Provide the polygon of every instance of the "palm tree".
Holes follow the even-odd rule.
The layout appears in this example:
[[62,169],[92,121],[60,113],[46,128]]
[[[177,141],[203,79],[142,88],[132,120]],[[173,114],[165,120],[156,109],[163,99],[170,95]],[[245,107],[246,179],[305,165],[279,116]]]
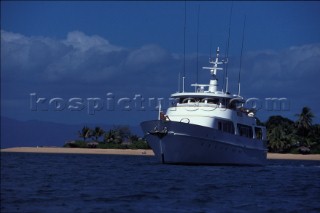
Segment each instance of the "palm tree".
[[86,138],[89,138],[91,134],[91,132],[90,128],[89,128],[86,126],[84,126],[81,131],[81,133],[79,130],[79,137],[82,137],[84,140],[85,142]]
[[130,129],[128,126],[124,126],[120,125],[119,126],[115,126],[107,132],[104,135],[104,141],[107,143],[121,144],[124,139],[126,139],[130,138],[131,134]]
[[271,150],[272,151],[277,152],[281,152],[286,151],[290,149],[292,145],[293,137],[294,137],[290,129],[291,128],[287,128],[284,126],[280,125],[276,127],[268,130],[268,132],[267,137],[269,142],[268,146]]
[[105,132],[104,137],[104,141],[105,143],[112,142],[113,141],[113,137],[114,133],[113,135],[113,130],[109,130],[108,132]]
[[297,125],[298,131],[298,135],[303,136],[301,137],[306,137],[311,129],[312,127],[312,120],[314,117],[313,113],[312,113],[310,108],[306,107],[303,107],[302,111],[300,114],[296,114],[297,117],[298,115],[298,119],[296,123]]
[[92,136],[95,137],[95,141],[98,141],[98,137],[99,139],[105,132],[103,129],[97,126],[98,127],[94,127],[96,128],[92,131]]
[[268,144],[268,148],[273,152],[283,152],[289,150],[294,144],[295,139],[294,122],[289,119],[285,118],[281,116],[271,116],[266,123],[267,130],[267,137],[269,142]]

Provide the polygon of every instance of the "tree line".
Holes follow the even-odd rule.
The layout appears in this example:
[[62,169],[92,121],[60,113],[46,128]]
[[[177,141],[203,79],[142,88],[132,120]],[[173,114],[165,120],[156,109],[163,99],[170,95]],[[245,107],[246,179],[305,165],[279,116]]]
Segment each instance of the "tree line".
[[270,116],[268,120],[263,124],[266,126],[267,130],[268,148],[269,152],[286,153],[299,153],[308,154],[306,153],[320,154],[320,124],[313,124],[314,115],[309,107],[303,107],[301,113],[295,115],[297,118],[295,122],[287,118],[278,115],[276,116]]
[[136,135],[131,133],[129,126],[115,126],[111,129],[107,131],[98,126],[92,129],[85,125],[78,133],[78,137],[83,140],[79,140],[69,141],[65,143],[64,147],[68,147],[91,148],[103,148],[138,149],[150,149],[150,148],[146,141],[142,138]]

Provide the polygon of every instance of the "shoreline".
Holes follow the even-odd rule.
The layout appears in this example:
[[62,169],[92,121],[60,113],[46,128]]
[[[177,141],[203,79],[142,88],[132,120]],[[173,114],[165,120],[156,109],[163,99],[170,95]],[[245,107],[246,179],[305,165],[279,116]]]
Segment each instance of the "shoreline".
[[152,150],[137,149],[110,149],[88,148],[75,148],[55,147],[12,147],[14,148],[9,148],[1,149],[1,153],[5,152],[26,153],[42,153],[63,154],[99,154],[118,155],[139,155],[150,156],[154,156],[154,154]]
[[320,161],[320,154],[293,154],[287,153],[289,154],[273,153],[267,153],[267,159],[270,160],[307,160],[316,161]]
[[[18,153],[41,153],[64,154],[97,154],[118,155],[123,155],[154,156],[153,150],[135,149],[110,149],[88,148],[75,148],[53,147],[14,147],[10,148],[1,149],[1,153],[9,152]],[[320,161],[320,154],[309,154],[305,155],[299,154],[287,154],[271,153],[267,153],[267,160],[307,160]]]

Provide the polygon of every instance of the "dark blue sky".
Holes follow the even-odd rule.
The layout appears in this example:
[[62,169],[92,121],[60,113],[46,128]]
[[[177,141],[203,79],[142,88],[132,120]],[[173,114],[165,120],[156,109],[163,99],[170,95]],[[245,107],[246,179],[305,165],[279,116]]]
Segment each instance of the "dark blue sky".
[[[1,1],[1,103],[2,115],[20,120],[42,120],[66,123],[78,123],[82,122],[138,125],[142,120],[156,118],[156,112],[147,107],[144,111],[133,106],[140,101],[133,99],[137,93],[146,98],[168,98],[170,94],[177,91],[178,73],[183,71],[183,53],[184,1],[172,2],[128,2],[54,1],[36,2],[12,1]],[[243,55],[242,95],[248,98],[257,97],[263,100],[270,97],[287,98],[290,102],[290,110],[284,112],[261,110],[260,116],[264,121],[269,115],[278,114],[295,119],[294,114],[298,113],[303,106],[309,106],[317,116],[316,121],[320,122],[320,98],[318,93],[320,72],[320,2],[234,2],[231,29],[229,64],[231,91],[236,92],[237,74],[239,67],[243,20],[247,17]],[[228,34],[229,13],[232,2],[198,2],[187,1],[186,42],[186,84],[194,83],[196,70],[197,11],[200,4],[199,47],[199,67],[207,66],[211,43],[214,50],[218,45],[224,53]],[[107,101],[107,93],[113,93],[115,102],[121,100],[114,111],[108,110],[104,101],[104,107],[93,115],[87,109],[87,98],[100,98]],[[54,105],[58,102],[39,104],[36,111],[30,105],[34,97],[29,93],[36,93],[38,98],[63,100],[66,105],[62,111],[55,110]],[[68,109],[70,98],[81,98],[84,102],[80,111]],[[201,83],[208,83],[209,74],[199,69]],[[129,102],[122,98],[130,98],[131,111],[122,110]],[[148,105],[148,100],[143,104]]]

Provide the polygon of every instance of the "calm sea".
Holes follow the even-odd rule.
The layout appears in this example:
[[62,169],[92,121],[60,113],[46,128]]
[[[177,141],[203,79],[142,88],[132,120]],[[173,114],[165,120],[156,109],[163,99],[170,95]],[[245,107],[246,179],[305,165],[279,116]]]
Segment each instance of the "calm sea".
[[42,154],[20,153],[1,153],[1,212],[24,212],[40,213],[47,212],[90,212],[94,213],[101,212],[237,212],[320,212],[320,161],[286,161],[270,160],[267,166],[262,167],[208,166],[186,166],[164,165],[158,163],[155,158],[143,156],[86,155],[74,154]]

